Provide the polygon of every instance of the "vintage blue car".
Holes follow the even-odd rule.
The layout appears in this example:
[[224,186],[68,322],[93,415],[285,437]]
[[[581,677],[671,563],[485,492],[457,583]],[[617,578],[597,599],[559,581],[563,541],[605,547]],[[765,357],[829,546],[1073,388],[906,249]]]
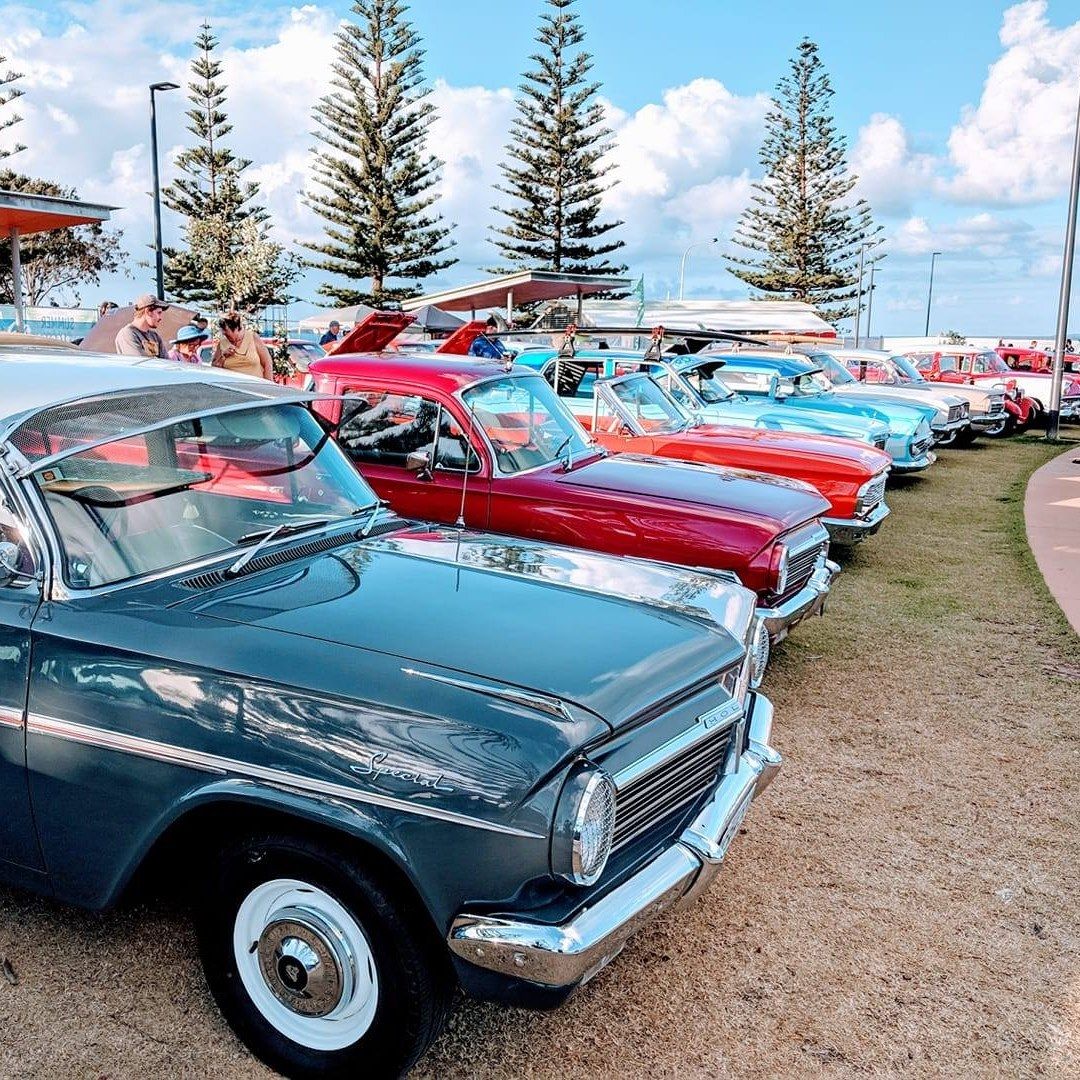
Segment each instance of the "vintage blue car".
[[[793,403],[779,407],[773,402],[732,392],[716,374],[722,364],[714,359],[695,355],[664,355],[658,359],[645,360],[640,352],[621,350],[581,348],[575,350],[574,356],[605,361],[611,374],[632,370],[645,370],[651,373],[680,404],[706,422],[731,426],[850,438],[884,450],[889,435],[888,422],[858,415],[827,414],[820,411],[801,409]],[[547,347],[528,347],[515,356],[516,363],[541,369],[557,355],[557,350]]]
[[703,355],[722,364],[718,374],[731,390],[786,407],[793,406],[826,414],[868,417],[888,423],[889,437],[885,448],[893,459],[893,473],[924,470],[937,459],[932,450],[935,440],[931,424],[936,412],[933,407],[876,400],[869,402],[840,396],[833,391],[828,379],[813,358],[797,354],[754,350],[731,352],[710,349]]
[[255,379],[162,362],[131,364],[92,356],[0,348],[0,880],[94,909],[113,904],[138,872],[154,870],[193,893],[202,963],[220,1009],[258,1057],[291,1076],[400,1075],[440,1029],[455,982],[473,993],[521,1004],[554,1005],[617,954],[631,933],[662,910],[697,896],[713,877],[750,804],[781,765],[770,743],[772,705],[756,690],[768,656],[768,635],[754,616],[755,597],[728,576],[406,521],[386,511],[307,406],[310,396]]

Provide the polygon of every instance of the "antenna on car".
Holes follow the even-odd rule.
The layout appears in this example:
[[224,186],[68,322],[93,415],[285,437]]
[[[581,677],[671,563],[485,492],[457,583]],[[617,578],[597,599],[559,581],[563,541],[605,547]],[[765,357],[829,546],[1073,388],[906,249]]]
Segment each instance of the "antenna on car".
[[[463,531],[466,525],[464,514],[466,502],[470,458],[473,454],[472,441],[472,435],[474,428],[474,414],[472,402],[467,405],[469,421],[465,437],[465,453],[464,472],[459,513],[454,526]],[[438,448],[439,432],[436,430],[436,453]]]

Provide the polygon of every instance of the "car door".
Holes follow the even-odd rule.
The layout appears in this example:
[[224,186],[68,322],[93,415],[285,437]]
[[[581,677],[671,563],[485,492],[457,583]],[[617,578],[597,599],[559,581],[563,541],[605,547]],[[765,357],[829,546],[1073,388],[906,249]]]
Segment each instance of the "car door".
[[27,870],[42,871],[43,863],[31,812],[26,764],[26,708],[31,649],[31,628],[41,603],[41,586],[35,575],[37,565],[28,524],[5,478],[0,475],[0,543],[5,544],[5,558],[0,562],[15,566],[16,573],[0,565],[0,861]]
[[[475,439],[470,443],[456,415],[446,403],[415,393],[352,386],[344,389],[349,399],[343,403],[337,438],[341,447],[380,496],[401,516],[452,524],[462,515],[469,528],[484,529],[488,524],[491,471],[486,454]],[[410,466],[409,455],[428,454],[426,467]]]

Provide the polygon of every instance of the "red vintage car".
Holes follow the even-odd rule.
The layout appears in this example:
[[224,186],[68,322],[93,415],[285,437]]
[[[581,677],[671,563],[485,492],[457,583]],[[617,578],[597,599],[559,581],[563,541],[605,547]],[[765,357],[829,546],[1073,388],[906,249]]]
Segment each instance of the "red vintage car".
[[891,462],[891,456],[868,445],[837,437],[699,423],[644,371],[605,377],[613,362],[600,355],[578,352],[572,360],[557,359],[549,362],[542,371],[569,409],[600,444],[613,453],[636,453],[723,466],[800,480],[816,488],[830,503],[830,514],[822,519],[833,543],[851,544],[877,532],[890,510],[883,499]]
[[1005,407],[1012,420],[1001,434],[1010,434],[1018,427],[1025,427],[1036,420],[1043,406],[1028,395],[1020,384],[1019,373],[1014,373],[995,352],[975,346],[959,345],[941,345],[913,351],[907,353],[927,380],[953,384],[969,384],[988,388],[998,386],[1006,390]]
[[[1053,365],[1053,356],[1051,352],[1029,347],[1010,346],[998,346],[995,351],[1010,369],[1021,372],[1030,372],[1038,374],[1052,373]],[[1063,370],[1068,373],[1080,372],[1080,354],[1066,351],[1063,355]]]
[[609,552],[733,572],[758,595],[759,613],[774,640],[781,639],[796,622],[820,610],[838,566],[827,559],[828,533],[819,519],[830,507],[817,491],[798,482],[630,454],[611,456],[584,431],[538,372],[480,359],[453,359],[435,355],[346,355],[339,351],[310,365],[315,390],[342,398],[316,402],[315,407],[336,429],[337,440],[376,491],[401,515]]

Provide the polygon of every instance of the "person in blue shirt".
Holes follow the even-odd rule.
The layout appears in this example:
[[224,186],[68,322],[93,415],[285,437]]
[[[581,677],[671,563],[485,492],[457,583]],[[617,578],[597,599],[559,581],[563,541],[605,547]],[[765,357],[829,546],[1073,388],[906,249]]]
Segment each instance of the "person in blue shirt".
[[332,320],[328,326],[328,330],[320,338],[318,343],[321,347],[338,341],[340,334],[340,323],[336,320]]
[[498,325],[494,318],[489,318],[486,323],[484,333],[476,337],[470,346],[468,355],[490,359],[500,359],[504,357],[507,351],[505,346],[498,338]]

